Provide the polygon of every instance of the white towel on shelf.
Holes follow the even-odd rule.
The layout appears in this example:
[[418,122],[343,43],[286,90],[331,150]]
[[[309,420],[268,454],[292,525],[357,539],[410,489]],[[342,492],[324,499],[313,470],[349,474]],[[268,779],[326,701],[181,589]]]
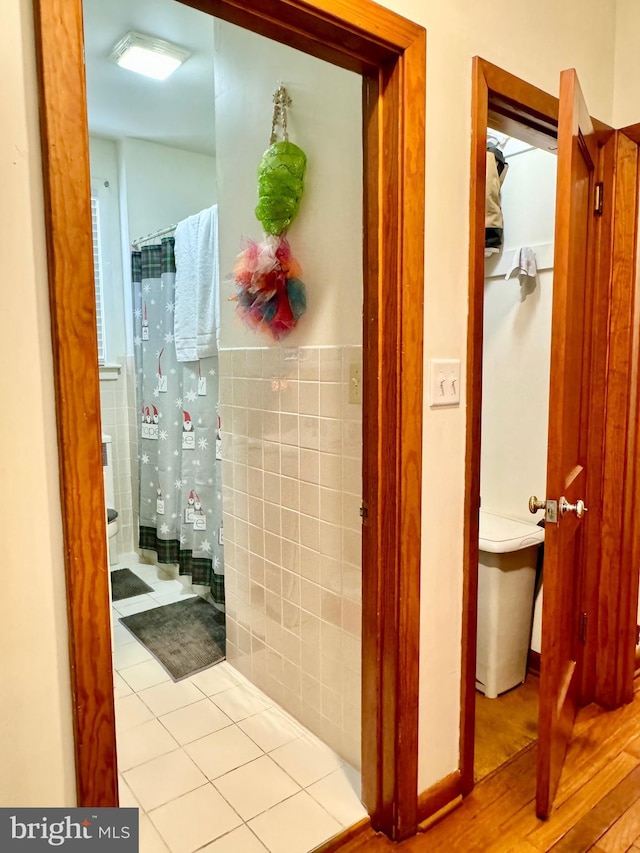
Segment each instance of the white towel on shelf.
[[505,276],[505,280],[511,279],[516,271],[518,277],[525,276],[525,277],[534,278],[537,272],[537,262],[535,253],[533,249],[529,247],[522,247],[516,250],[514,256],[512,264]]
[[217,204],[178,223],[175,234],[175,252],[176,266],[174,332],[177,359],[180,363],[217,355],[219,331],[219,264],[218,249]]

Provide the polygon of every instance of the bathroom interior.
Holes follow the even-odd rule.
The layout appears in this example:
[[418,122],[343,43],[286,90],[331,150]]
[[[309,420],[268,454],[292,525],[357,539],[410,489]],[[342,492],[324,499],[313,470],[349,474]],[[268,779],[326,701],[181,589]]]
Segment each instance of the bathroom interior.
[[486,224],[483,349],[481,474],[476,693],[475,779],[481,779],[536,739],[540,663],[544,544],[543,511],[529,512],[529,497],[546,495],[546,481],[556,173],[556,155],[489,128],[487,139],[487,217]]
[[[361,77],[170,0],[83,0],[104,468],[113,610],[113,650],[120,804],[140,808],[141,851],[306,852],[367,815],[360,801],[362,405],[357,392],[362,360],[362,283],[362,143]],[[256,215],[259,163],[270,142],[275,93],[281,83],[291,100],[287,113],[289,138],[306,153],[307,165],[299,211],[287,234],[306,289],[306,310],[288,335],[278,340],[243,323],[234,272],[237,255],[265,235]],[[114,47],[131,31],[171,42],[190,54],[170,77],[159,81],[119,66],[111,57]],[[206,305],[185,334],[196,273],[209,279]]]

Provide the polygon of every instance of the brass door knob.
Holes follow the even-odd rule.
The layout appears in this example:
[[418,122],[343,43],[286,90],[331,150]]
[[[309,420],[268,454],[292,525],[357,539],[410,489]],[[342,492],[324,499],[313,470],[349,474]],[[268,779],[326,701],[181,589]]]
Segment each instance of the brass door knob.
[[539,499],[535,496],[531,496],[528,502],[528,506],[530,513],[535,514],[538,510],[546,508],[546,499]]

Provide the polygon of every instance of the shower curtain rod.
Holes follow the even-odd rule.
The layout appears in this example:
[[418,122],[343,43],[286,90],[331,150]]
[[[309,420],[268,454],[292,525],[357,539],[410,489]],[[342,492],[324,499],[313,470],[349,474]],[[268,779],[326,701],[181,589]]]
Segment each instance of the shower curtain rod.
[[151,233],[145,236],[137,238],[131,242],[131,248],[136,251],[140,249],[140,244],[148,241],[171,233],[175,231],[177,227],[175,224]]

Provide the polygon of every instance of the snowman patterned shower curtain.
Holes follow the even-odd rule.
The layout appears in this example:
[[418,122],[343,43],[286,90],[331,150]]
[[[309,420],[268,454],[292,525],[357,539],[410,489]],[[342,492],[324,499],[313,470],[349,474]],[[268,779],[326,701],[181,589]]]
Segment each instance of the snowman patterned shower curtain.
[[219,381],[217,356],[183,364],[177,361],[174,340],[175,276],[174,237],[166,237],[159,243],[145,246],[132,253],[132,275],[134,306],[134,344],[136,365],[139,441],[140,522],[139,546],[156,552],[158,563],[177,564],[180,575],[191,575],[192,583],[209,587],[214,601],[221,608],[224,604],[222,521],[221,463],[219,457]]

